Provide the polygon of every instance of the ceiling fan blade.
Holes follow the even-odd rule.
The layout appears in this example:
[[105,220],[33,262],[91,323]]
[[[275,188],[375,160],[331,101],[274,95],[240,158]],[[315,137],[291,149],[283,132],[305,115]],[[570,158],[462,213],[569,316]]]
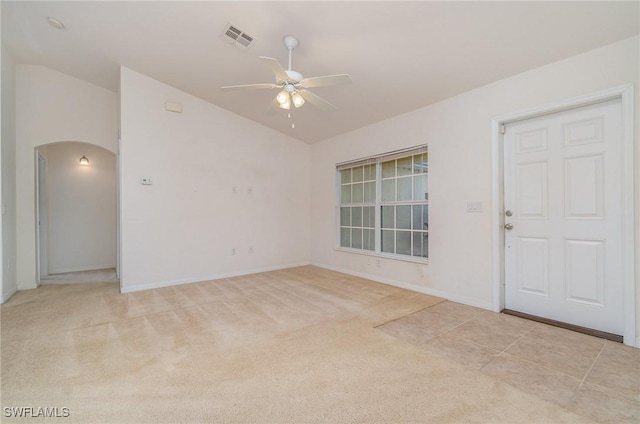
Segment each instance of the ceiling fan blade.
[[279,63],[276,59],[268,57],[260,56],[259,59],[268,66],[269,66],[279,80],[287,81],[289,78],[286,72]]
[[270,83],[264,83],[260,84],[249,84],[243,85],[225,86],[221,87],[221,90],[227,91],[236,90],[245,90],[268,89],[274,88],[278,87],[274,84]]
[[298,92],[305,100],[322,110],[328,112],[338,109],[336,107],[327,101],[320,97],[310,92],[311,91],[302,90]]
[[306,88],[310,88],[324,86],[345,85],[353,83],[351,77],[347,74],[338,74],[336,75],[332,75],[316,77],[306,78],[300,81],[300,85]]

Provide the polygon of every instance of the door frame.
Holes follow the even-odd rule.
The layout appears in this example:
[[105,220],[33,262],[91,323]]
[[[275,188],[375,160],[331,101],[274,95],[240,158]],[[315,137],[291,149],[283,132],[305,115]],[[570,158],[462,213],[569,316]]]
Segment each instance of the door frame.
[[633,83],[611,88],[553,103],[495,117],[492,120],[492,272],[492,309],[497,312],[504,310],[505,300],[504,214],[504,152],[503,147],[504,137],[501,133],[502,125],[539,117],[620,98],[622,104],[622,222],[622,270],[624,301],[624,329],[623,333],[624,343],[631,346],[640,347],[640,342],[637,338],[636,323],[635,250],[634,237],[635,233],[634,212],[634,90]]
[[120,215],[121,193],[120,170],[121,167],[119,150],[115,152],[101,145],[83,141],[54,141],[38,145],[34,147],[34,197],[35,253],[36,287],[40,287],[41,283],[40,274],[40,268],[41,242],[38,222],[40,218],[39,201],[40,190],[39,175],[39,158],[43,157],[48,166],[47,157],[41,154],[40,149],[44,147],[62,143],[75,143],[88,145],[102,149],[114,155],[115,159],[116,197],[116,263],[115,267],[116,271],[116,277],[120,282],[120,289],[122,288],[121,273],[121,219]]
[[[44,256],[48,259],[48,244],[43,242],[41,235],[42,231],[48,232],[48,222],[43,231],[42,227],[42,222],[41,217],[44,213],[48,220],[48,210],[43,211],[41,207],[43,192],[46,188],[41,186],[41,172],[40,163],[43,162],[43,169],[46,175],[48,167],[48,160],[36,147],[35,152],[35,204],[36,246],[36,287],[40,287],[41,283],[42,271],[41,267],[42,257]],[[45,208],[48,209],[48,199],[45,194]],[[47,254],[43,256],[43,251]],[[46,272],[48,273],[48,266]]]

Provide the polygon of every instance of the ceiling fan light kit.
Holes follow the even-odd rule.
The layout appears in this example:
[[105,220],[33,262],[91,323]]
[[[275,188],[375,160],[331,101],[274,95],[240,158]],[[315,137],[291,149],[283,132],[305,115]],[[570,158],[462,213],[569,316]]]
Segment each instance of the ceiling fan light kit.
[[291,105],[291,103],[289,99],[288,94],[287,97],[284,102],[280,103],[279,107],[282,109],[287,110],[289,110]]
[[277,102],[282,105],[283,104],[288,101],[289,97],[289,93],[285,90],[282,90],[276,97]]
[[275,76],[275,84],[269,83],[226,86],[220,88],[225,91],[236,90],[271,89],[276,88],[282,90],[276,95],[275,104],[282,109],[290,110],[292,103],[296,109],[308,102],[324,111],[331,111],[336,109],[336,107],[322,98],[309,91],[308,88],[337,85],[352,84],[351,77],[347,74],[330,75],[317,77],[305,78],[298,72],[291,69],[293,51],[300,43],[294,36],[288,35],[283,36],[283,42],[289,53],[288,58],[288,68],[286,71],[276,59],[262,56],[258,58],[271,69]]
[[305,101],[301,94],[297,92],[296,92],[292,94],[292,100],[295,107],[298,108],[304,105]]

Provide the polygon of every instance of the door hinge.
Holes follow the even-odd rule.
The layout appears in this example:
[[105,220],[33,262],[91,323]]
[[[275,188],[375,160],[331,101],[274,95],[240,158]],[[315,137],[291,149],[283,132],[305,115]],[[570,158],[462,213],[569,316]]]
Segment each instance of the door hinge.
[[504,124],[500,124],[500,129],[499,127],[500,133],[500,134],[504,135],[506,131],[506,125]]

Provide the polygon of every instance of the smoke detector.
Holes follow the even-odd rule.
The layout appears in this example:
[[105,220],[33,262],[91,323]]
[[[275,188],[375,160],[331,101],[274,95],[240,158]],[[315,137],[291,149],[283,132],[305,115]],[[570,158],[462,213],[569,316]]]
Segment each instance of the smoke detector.
[[47,23],[52,27],[56,29],[60,30],[65,28],[64,24],[60,21],[52,17],[47,17]]

